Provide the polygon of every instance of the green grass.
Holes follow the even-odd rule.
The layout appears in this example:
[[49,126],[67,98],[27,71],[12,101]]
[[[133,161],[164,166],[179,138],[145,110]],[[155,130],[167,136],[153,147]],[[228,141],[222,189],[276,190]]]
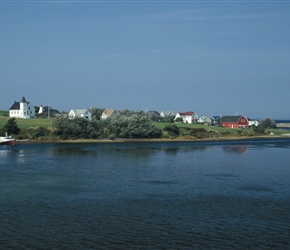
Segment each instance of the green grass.
[[[200,124],[190,124],[176,123],[175,125],[181,128],[203,128],[206,130],[210,130],[218,132],[227,132],[233,134],[233,135],[239,133],[240,130],[244,136],[248,135],[250,135],[253,133],[252,129],[235,129],[220,127],[211,126],[207,126]],[[52,127],[53,118],[51,119],[36,118],[32,119],[26,119],[16,118],[17,124],[20,129],[33,128],[39,127],[50,128]],[[279,135],[289,133],[289,130],[273,129],[267,129],[268,133],[267,134],[271,132],[275,135]],[[7,116],[1,116],[2,113],[3,115],[3,111],[0,111],[0,129],[4,127],[7,122],[10,118]],[[164,123],[154,122],[154,125],[160,129],[162,129],[166,126],[170,124],[171,123]]]
[[[235,129],[235,130],[223,127],[221,127],[209,126],[201,124],[197,124],[179,123],[175,123],[173,124],[180,128],[203,128],[207,130],[220,131],[226,131],[231,132],[239,130],[243,130],[241,129]],[[162,129],[166,126],[171,124],[173,123],[164,123],[154,122],[154,125],[160,129]]]
[[[44,119],[40,118],[26,119],[16,118],[17,123],[19,128],[22,129],[28,128],[43,127],[52,127],[52,123],[53,119]],[[7,121],[11,118],[7,117],[0,116],[0,129],[4,127],[7,122]]]
[[9,116],[9,111],[1,110],[0,111],[0,117],[3,116]]
[[[240,131],[245,136],[253,134],[253,130],[249,128],[243,128],[237,129],[229,128],[214,126],[210,126],[199,124],[189,124],[179,123],[175,123],[173,124],[180,128],[203,128],[208,131],[211,130],[217,132],[227,132],[233,134],[233,135]],[[269,135],[271,131],[274,135],[280,135],[284,134],[289,133],[289,130],[282,130],[278,128],[279,129],[267,129],[267,130],[269,133]],[[154,122],[154,125],[160,129],[162,129],[166,126],[171,124],[169,123],[164,123]]]

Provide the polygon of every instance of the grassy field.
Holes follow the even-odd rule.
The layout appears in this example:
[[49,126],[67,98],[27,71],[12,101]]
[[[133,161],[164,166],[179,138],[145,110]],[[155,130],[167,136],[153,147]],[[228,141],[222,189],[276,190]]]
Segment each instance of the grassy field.
[[[27,128],[44,127],[52,127],[52,123],[53,119],[45,119],[39,118],[35,118],[33,119],[16,119],[18,126],[21,129]],[[0,116],[0,128],[3,128],[9,119],[9,117],[5,116],[6,117]]]
[[6,111],[0,110],[0,117],[3,116],[9,116],[9,111]]
[[[243,129],[231,129],[223,127],[208,126],[201,124],[191,124],[179,123],[175,123],[173,124],[180,128],[203,128],[207,130],[220,131],[227,131],[231,132],[240,130],[243,131],[245,130]],[[168,123],[162,123],[154,122],[154,125],[160,129],[162,129],[166,126],[170,124]]]
[[[222,127],[211,126],[207,126],[200,124],[190,124],[178,123],[173,124],[177,126],[180,128],[203,128],[208,131],[211,130],[217,132],[226,132],[230,133],[235,134],[240,131],[244,136],[253,134],[252,129],[248,128],[235,129]],[[269,132],[271,132],[275,135],[279,135],[287,133],[290,131],[278,129],[269,129]],[[168,123],[162,123],[154,122],[154,125],[160,129],[162,129],[166,126],[170,124]]]

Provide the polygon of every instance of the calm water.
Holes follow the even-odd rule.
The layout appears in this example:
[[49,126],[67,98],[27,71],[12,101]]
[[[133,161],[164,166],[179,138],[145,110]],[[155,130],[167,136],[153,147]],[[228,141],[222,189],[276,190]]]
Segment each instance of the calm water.
[[287,140],[258,140],[237,142],[179,143],[127,143],[18,145],[14,147],[0,146],[0,249],[189,249],[290,249],[290,139]]

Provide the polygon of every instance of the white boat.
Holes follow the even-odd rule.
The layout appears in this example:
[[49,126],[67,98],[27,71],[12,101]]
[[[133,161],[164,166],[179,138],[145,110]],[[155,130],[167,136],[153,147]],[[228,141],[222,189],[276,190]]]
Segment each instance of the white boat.
[[15,139],[13,139],[10,135],[9,137],[6,131],[5,136],[6,137],[0,137],[0,145],[15,145]]

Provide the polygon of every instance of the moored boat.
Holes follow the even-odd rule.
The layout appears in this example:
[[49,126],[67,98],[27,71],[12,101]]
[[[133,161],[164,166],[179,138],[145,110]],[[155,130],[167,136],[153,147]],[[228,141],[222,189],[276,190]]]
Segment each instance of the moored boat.
[[13,139],[10,135],[9,137],[6,131],[5,136],[6,137],[0,137],[0,145],[15,145],[15,139]]

